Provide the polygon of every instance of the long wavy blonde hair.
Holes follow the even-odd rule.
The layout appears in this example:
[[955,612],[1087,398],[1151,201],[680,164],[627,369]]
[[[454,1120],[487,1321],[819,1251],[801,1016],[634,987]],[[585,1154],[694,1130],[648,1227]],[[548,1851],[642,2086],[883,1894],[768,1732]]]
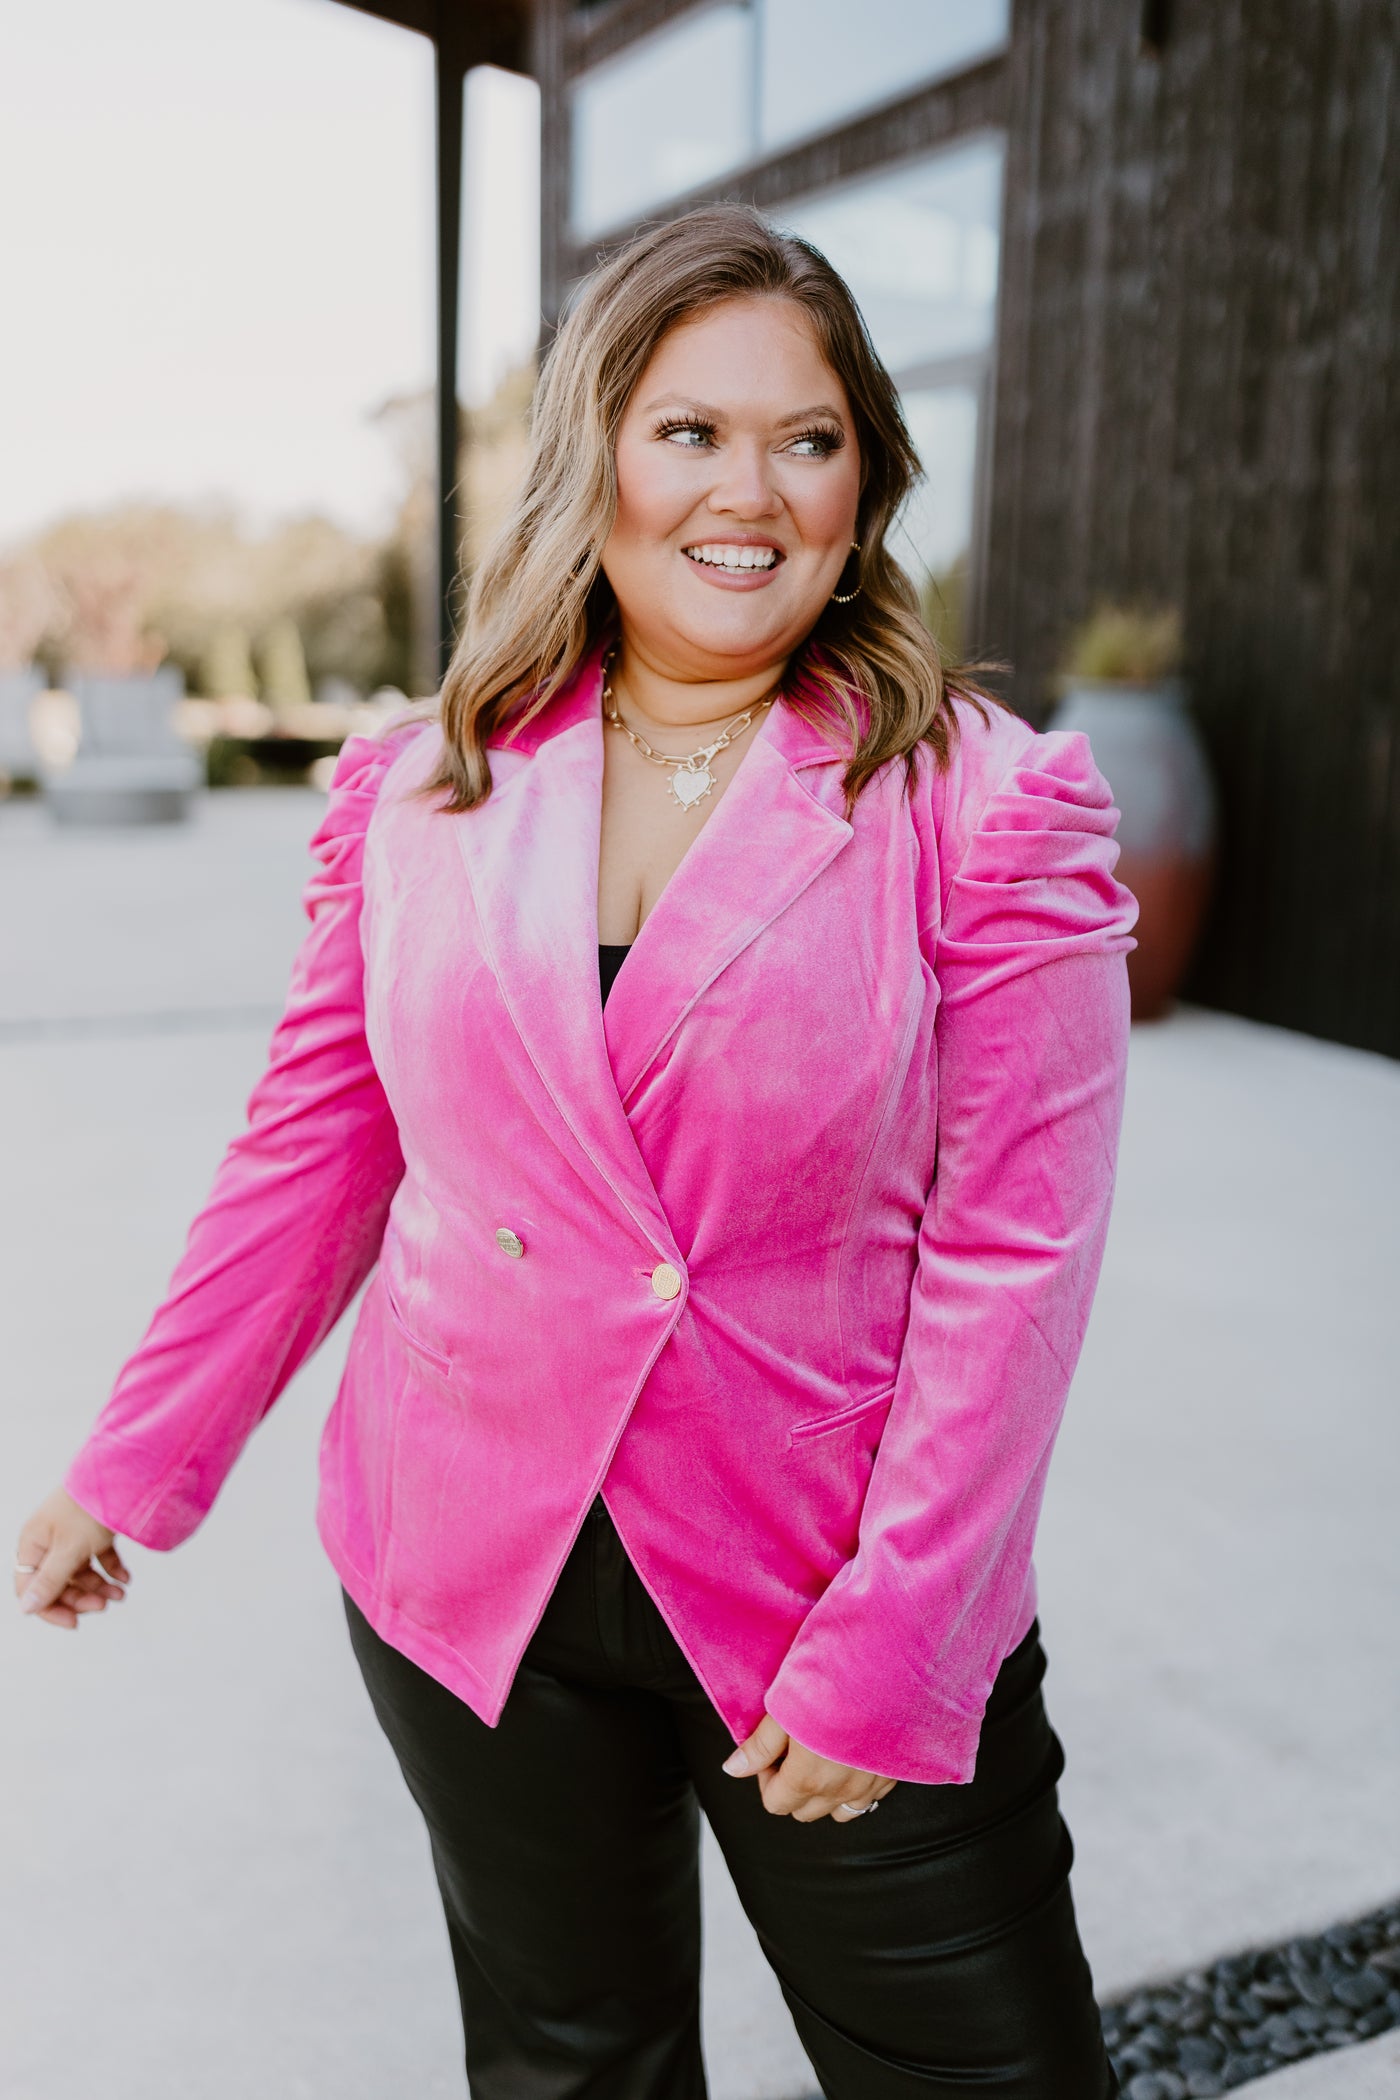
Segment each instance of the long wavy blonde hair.
[[947,666],[920,615],[914,587],[885,544],[887,531],[921,471],[893,383],[876,354],[850,289],[818,250],[739,205],[706,206],[636,238],[588,281],[550,348],[537,393],[522,487],[472,580],[462,634],[439,699],[444,751],[427,791],[446,790],[444,807],[461,812],[484,800],[491,787],[486,741],[504,722],[531,720],[563,685],[615,615],[615,600],[600,565],[616,509],[615,440],[632,395],[663,336],[712,306],[741,297],[783,298],[803,309],[852,407],[862,468],[857,527],[860,593],[849,605],[827,604],[788,668],[794,699],[851,751],[844,781],[848,810],[867,781],[890,759],[903,758],[911,780],[920,744],[946,765],[957,732],[950,691],[983,701],[970,666]]

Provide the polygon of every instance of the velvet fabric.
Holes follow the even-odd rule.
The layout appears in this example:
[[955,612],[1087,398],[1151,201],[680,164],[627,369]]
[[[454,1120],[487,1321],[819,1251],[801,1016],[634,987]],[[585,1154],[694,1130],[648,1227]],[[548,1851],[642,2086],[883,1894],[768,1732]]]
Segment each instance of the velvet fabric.
[[[439,747],[432,724],[345,746],[319,832],[306,935],[268,1063],[163,1303],[65,1481],[74,1498],[118,1533],[168,1549],[196,1528],[260,1417],[370,1276],[322,1447],[318,1529],[344,1586],[374,1629],[493,1724],[593,1496],[601,1491],[634,1565],[736,1740],[768,1710],[801,1743],[857,1768],[928,1783],[968,1781],[992,1680],[1036,1614],[1031,1548],[1051,1450],[1088,1316],[1108,1221],[1126,1056],[1131,896],[1113,880],[1115,811],[1085,739],[959,704],[961,735],[951,766],[886,767],[845,817],[839,745],[786,700],[776,703],[625,958],[604,1011],[599,997],[596,908],[604,728],[597,652],[531,725],[493,738],[491,796],[468,814],[446,815],[421,793]],[[666,1263],[681,1285],[668,1299],[652,1280]]]

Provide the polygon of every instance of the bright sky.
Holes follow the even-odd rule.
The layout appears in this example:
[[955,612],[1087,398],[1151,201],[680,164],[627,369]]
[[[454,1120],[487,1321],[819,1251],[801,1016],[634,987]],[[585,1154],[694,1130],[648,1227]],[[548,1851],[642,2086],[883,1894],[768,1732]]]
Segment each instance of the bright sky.
[[[65,512],[135,497],[230,500],[254,525],[313,507],[367,531],[386,523],[399,493],[399,463],[369,413],[387,397],[429,385],[433,370],[433,102],[431,48],[426,40],[326,0],[0,0],[0,546]],[[466,265],[470,322],[460,376],[468,398],[479,399],[532,347],[538,323],[537,118],[533,84],[488,72],[471,78]]]

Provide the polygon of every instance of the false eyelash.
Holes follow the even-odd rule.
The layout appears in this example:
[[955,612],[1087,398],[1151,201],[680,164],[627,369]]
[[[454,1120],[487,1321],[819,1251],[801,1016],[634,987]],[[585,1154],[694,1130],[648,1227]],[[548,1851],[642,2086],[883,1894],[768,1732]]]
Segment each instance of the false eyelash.
[[797,443],[809,441],[819,442],[824,448],[824,456],[829,456],[840,449],[845,443],[844,433],[831,426],[814,425],[797,432],[792,442]]
[[688,412],[664,418],[656,425],[655,434],[660,439],[682,430],[691,430],[711,438],[714,434],[714,424],[693,412]]
[[[659,440],[682,430],[694,431],[706,437],[713,438],[716,429],[712,422],[692,411],[663,418],[655,427],[655,435]],[[835,426],[814,424],[794,434],[791,443],[816,442],[823,448],[822,457],[828,457],[841,449],[845,442],[845,434]]]

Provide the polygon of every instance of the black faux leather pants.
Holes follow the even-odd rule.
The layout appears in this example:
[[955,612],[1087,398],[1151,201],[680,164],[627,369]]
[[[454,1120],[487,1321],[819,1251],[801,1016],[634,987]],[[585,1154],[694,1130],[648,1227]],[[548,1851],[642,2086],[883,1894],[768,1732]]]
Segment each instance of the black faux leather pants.
[[968,1786],[897,1785],[873,1815],[806,1825],[766,1813],[756,1780],[732,1780],[719,1769],[733,1742],[632,1566],[601,1501],[594,1504],[526,1653],[496,1730],[376,1634],[347,1596],[350,1636],[378,1716],[428,1826],[459,1984],[472,2100],[705,2100],[699,2032],[700,1942],[699,1813],[707,1815],[828,2100],[920,2100],[985,2093],[1001,2100],[1111,2100],[1116,2093],[1067,1887],[1072,1848],[1055,1799],[1063,1758],[1039,1694],[1045,1663],[1035,1627],[1000,1669],[983,1728],[975,1778]]

